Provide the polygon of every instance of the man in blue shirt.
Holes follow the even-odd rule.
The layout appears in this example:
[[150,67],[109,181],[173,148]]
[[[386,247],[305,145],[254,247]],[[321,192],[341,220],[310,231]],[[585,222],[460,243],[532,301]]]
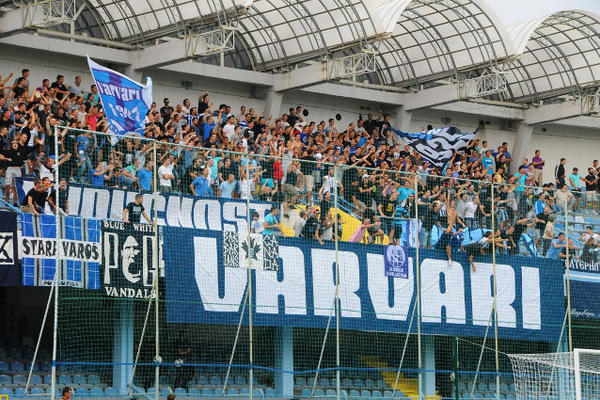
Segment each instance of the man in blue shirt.
[[235,189],[237,184],[236,183],[234,174],[229,174],[227,180],[222,182],[219,186],[219,188],[221,191],[221,197],[226,198],[232,198],[233,196],[233,192]]
[[[91,175],[92,185],[98,187],[104,187],[104,181],[111,177],[111,173],[115,165],[109,164],[104,168],[102,168],[102,162],[98,162],[97,167],[91,171]],[[109,174],[108,176],[106,175],[107,171]]]
[[399,196],[398,197],[398,203],[400,203],[407,199],[412,193],[414,196],[415,192],[410,181],[411,180],[407,179],[404,182],[404,186],[399,188],[398,189]]
[[514,190],[515,198],[518,205],[523,194],[525,187],[525,182],[527,178],[527,175],[525,171],[525,166],[519,166],[519,172],[515,173],[511,181],[517,185]]
[[487,175],[492,175],[494,171],[495,164],[495,160],[491,154],[491,150],[486,150],[484,158],[483,156],[481,161],[485,170],[487,170]]
[[144,191],[152,191],[153,170],[152,172],[153,165],[153,161],[147,161],[144,168],[137,172],[137,176],[139,180],[139,184]]
[[190,188],[195,196],[208,197],[213,197],[213,192],[210,186],[210,181],[208,177],[208,172],[209,172],[208,168],[204,168],[199,176],[194,179],[190,185]]
[[562,249],[566,247],[565,238],[565,234],[561,232],[558,236],[558,238],[552,240],[549,248],[546,255],[547,258],[556,259],[558,259],[560,253]]
[[264,224],[264,229],[262,233],[265,235],[274,235],[276,231],[280,231],[279,222],[277,217],[278,211],[278,206],[272,206],[269,214],[265,217]]

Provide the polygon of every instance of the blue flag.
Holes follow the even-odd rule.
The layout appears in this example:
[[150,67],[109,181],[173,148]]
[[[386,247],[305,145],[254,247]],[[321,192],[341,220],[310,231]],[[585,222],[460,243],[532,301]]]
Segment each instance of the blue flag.
[[466,146],[478,131],[476,130],[472,133],[464,133],[459,129],[455,127],[443,127],[419,133],[409,133],[394,129],[392,129],[393,134],[402,139],[412,147],[425,159],[432,164],[439,168],[443,168],[447,162],[451,159],[455,151]]
[[124,75],[95,63],[88,56],[88,64],[99,93],[103,107],[103,109],[111,130],[114,134],[121,135],[132,133],[143,135],[144,131],[144,120],[151,107],[152,101],[152,82],[150,78],[147,78],[147,84],[143,85],[132,80]]
[[389,245],[384,247],[384,263],[385,275],[389,277],[393,277],[405,279],[408,279],[408,255],[407,248],[403,246],[397,246]]

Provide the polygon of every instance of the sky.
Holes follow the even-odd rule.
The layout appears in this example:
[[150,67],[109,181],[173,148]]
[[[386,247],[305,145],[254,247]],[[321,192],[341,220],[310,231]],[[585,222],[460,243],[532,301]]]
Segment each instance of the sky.
[[494,9],[506,26],[516,23],[537,18],[555,11],[567,9],[578,9],[592,11],[600,16],[600,0],[483,0]]

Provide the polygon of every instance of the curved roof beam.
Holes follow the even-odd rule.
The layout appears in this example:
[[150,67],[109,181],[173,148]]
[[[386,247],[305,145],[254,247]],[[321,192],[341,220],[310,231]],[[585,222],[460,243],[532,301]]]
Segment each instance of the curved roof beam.
[[516,24],[508,28],[515,46],[515,55],[519,58],[512,66],[507,76],[509,92],[513,101],[531,102],[566,94],[578,94],[583,87],[596,86],[600,79],[600,16],[588,11],[574,10],[566,10],[547,15],[537,19]]
[[478,68],[486,64],[490,65],[507,61],[514,52],[511,38],[502,22],[491,8],[481,0],[395,0],[393,14],[397,21],[391,38],[380,42],[380,55],[387,70],[380,74],[390,80],[385,83],[404,86],[423,83],[451,76],[462,70],[470,70]]

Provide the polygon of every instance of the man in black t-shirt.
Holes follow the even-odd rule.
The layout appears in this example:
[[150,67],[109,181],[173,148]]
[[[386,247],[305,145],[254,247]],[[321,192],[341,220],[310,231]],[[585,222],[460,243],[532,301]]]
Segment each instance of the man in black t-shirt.
[[123,211],[123,215],[122,218],[125,223],[140,223],[141,217],[142,215],[150,224],[154,224],[153,223],[149,216],[145,213],[145,209],[142,204],[143,200],[143,194],[136,194],[134,202],[130,202]]
[[594,207],[594,203],[598,202],[597,198],[596,193],[598,186],[599,180],[600,178],[594,174],[595,170],[592,166],[588,170],[588,175],[584,179],[586,186],[586,195],[587,207],[590,208]]
[[46,189],[40,179],[35,179],[33,188],[29,190],[22,203],[20,208],[23,212],[36,214],[34,215],[38,216],[44,213],[45,204],[47,199],[47,194]]

